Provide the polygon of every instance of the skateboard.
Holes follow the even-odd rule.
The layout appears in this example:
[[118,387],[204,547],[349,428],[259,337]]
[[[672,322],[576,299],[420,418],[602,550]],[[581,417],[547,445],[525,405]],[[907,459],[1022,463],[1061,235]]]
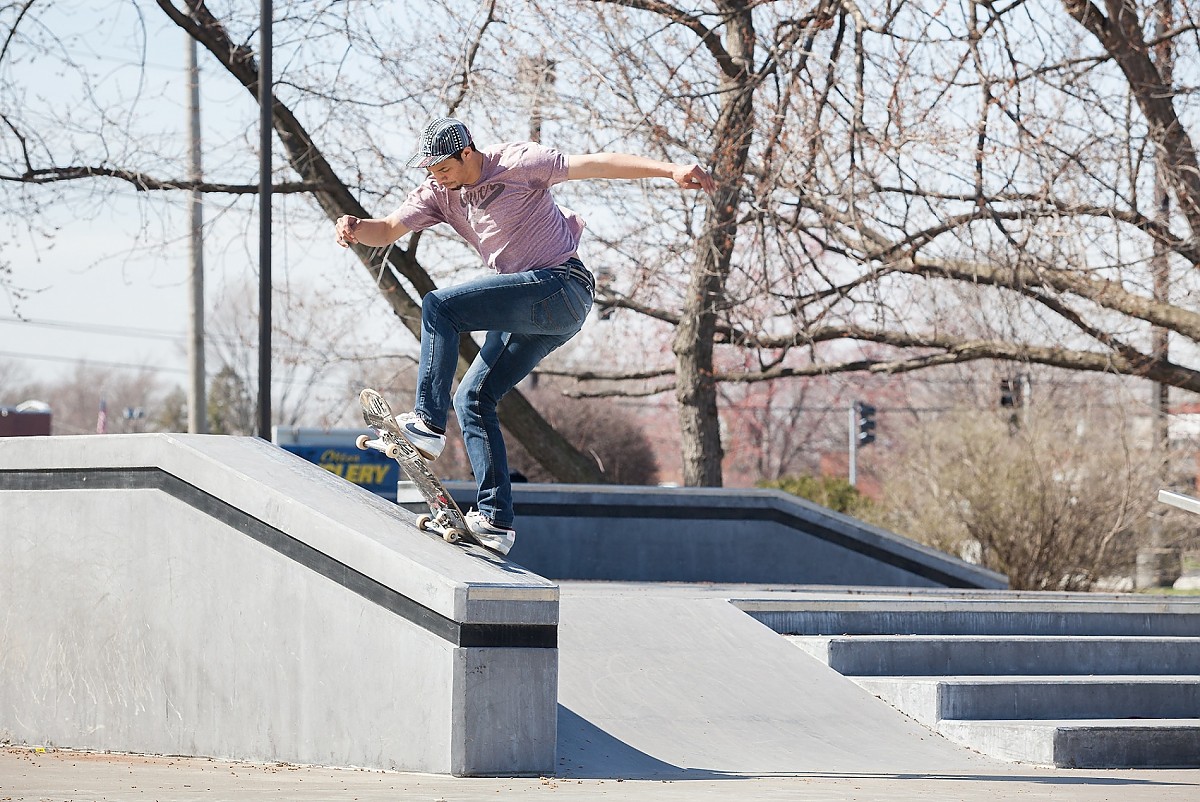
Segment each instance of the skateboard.
[[430,514],[418,517],[417,525],[422,531],[434,532],[450,543],[465,541],[483,546],[467,527],[464,515],[422,456],[401,434],[399,425],[387,402],[377,391],[368,388],[361,391],[360,402],[364,419],[368,427],[377,433],[376,439],[362,434],[356,440],[356,446],[361,450],[372,449],[381,452],[398,463],[403,471],[413,482],[429,506]]

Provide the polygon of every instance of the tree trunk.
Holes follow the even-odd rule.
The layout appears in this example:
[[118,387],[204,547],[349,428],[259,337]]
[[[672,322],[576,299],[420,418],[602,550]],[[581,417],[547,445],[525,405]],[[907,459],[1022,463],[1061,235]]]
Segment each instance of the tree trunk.
[[714,366],[714,342],[718,319],[718,305],[723,299],[737,233],[737,210],[754,128],[753,99],[754,84],[753,65],[755,35],[749,3],[738,0],[720,3],[728,31],[726,47],[731,63],[723,74],[720,87],[721,108],[712,139],[716,146],[712,171],[717,187],[712,203],[711,215],[698,245],[680,321],[672,346],[676,359],[676,387],[682,443],[683,479],[687,486],[721,486],[723,453]]
[[1149,126],[1149,135],[1158,147],[1160,163],[1173,187],[1179,210],[1185,218],[1194,237],[1200,232],[1200,175],[1196,150],[1186,127],[1179,118],[1174,103],[1175,94],[1169,72],[1165,76],[1151,58],[1152,48],[1145,42],[1143,21],[1138,14],[1139,6],[1111,1],[1105,4],[1111,14],[1106,18],[1090,0],[1063,0],[1063,6],[1070,15],[1096,38],[1120,68]]

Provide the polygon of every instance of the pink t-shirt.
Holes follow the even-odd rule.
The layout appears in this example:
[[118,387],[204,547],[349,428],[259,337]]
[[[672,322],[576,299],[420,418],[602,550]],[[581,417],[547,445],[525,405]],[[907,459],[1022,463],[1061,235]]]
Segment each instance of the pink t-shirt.
[[488,265],[499,273],[511,273],[559,265],[575,255],[585,223],[575,213],[557,206],[549,192],[550,187],[567,179],[568,166],[565,154],[532,142],[504,144],[478,150],[483,157],[482,177],[475,184],[456,190],[443,189],[431,176],[409,194],[398,210],[398,219],[410,230],[419,231],[441,222],[447,222],[478,251]]

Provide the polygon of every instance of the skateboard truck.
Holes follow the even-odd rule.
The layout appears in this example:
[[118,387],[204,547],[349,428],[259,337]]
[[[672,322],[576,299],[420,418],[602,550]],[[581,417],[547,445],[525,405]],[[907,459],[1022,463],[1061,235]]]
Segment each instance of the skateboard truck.
[[449,543],[457,543],[464,540],[483,546],[469,530],[464,515],[422,456],[402,435],[398,423],[385,399],[376,391],[368,388],[361,391],[360,402],[365,423],[377,434],[376,439],[364,434],[357,437],[356,446],[363,450],[370,449],[378,451],[395,460],[420,492],[430,509],[430,513],[419,516],[416,523],[422,531],[436,533]]

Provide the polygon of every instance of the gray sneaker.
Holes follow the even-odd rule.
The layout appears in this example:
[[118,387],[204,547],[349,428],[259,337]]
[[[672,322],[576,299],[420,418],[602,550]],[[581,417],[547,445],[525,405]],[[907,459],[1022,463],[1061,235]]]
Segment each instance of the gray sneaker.
[[405,439],[427,460],[432,461],[437,459],[445,448],[446,435],[434,432],[414,411],[397,416],[396,420]]
[[466,514],[465,519],[469,529],[484,546],[503,555],[507,555],[515,542],[515,530],[510,527],[498,527],[490,521],[480,512],[475,509]]

